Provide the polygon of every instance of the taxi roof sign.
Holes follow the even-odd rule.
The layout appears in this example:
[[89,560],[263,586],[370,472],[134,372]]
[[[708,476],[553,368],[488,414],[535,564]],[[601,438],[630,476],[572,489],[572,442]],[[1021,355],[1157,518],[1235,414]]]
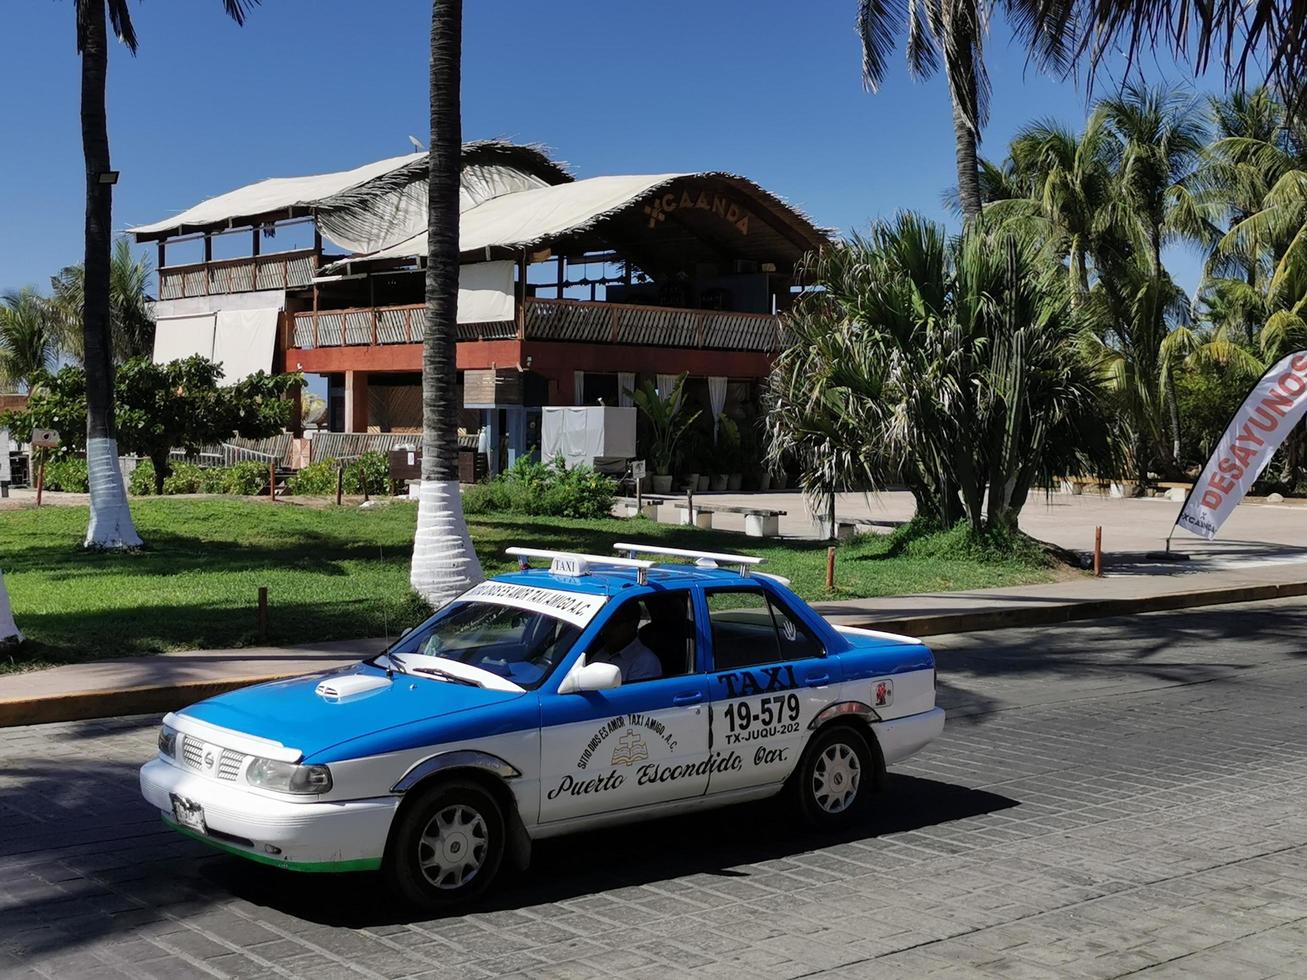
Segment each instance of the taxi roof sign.
[[655,565],[653,561],[635,559],[519,547],[506,548],[506,554],[524,559],[535,558],[550,560],[552,574],[568,576],[581,576],[589,574],[591,565],[636,569],[638,582],[645,585],[647,570]]

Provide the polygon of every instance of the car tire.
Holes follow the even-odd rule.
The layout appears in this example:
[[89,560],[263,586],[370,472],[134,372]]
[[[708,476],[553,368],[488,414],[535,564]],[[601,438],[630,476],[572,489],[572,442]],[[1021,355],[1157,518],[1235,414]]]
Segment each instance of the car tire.
[[796,770],[790,789],[800,815],[808,825],[821,830],[832,830],[846,827],[867,815],[876,786],[875,755],[866,735],[850,724],[834,724],[821,729],[813,736]]
[[405,802],[390,833],[382,869],[390,886],[409,901],[427,910],[438,910],[475,900],[490,887],[500,868],[505,852],[506,824],[501,806],[490,793],[472,781],[448,779],[421,791],[417,797]]

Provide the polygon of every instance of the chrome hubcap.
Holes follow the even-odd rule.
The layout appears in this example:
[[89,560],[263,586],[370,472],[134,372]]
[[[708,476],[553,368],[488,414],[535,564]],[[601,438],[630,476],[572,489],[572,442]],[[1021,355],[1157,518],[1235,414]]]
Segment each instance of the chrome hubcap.
[[856,752],[846,743],[836,742],[825,749],[818,758],[813,772],[812,789],[816,803],[825,811],[832,814],[841,812],[848,808],[856,798],[860,784],[861,766]]
[[454,889],[464,885],[474,877],[484,862],[488,844],[487,824],[478,812],[465,805],[453,805],[442,809],[430,820],[424,829],[418,843],[419,864],[427,880],[438,889]]

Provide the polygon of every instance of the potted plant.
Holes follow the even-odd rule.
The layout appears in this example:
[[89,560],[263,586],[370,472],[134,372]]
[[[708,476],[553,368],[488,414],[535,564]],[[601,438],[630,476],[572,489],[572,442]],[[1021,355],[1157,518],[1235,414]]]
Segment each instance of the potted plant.
[[636,407],[645,417],[648,423],[650,438],[648,456],[653,468],[652,484],[655,493],[666,494],[671,492],[673,467],[675,463],[679,444],[689,427],[700,415],[699,411],[687,415],[682,400],[682,390],[687,374],[681,373],[666,396],[660,396],[653,383],[646,380],[632,395]]
[[682,446],[682,475],[679,485],[697,493],[705,461],[708,457],[707,446],[702,427],[697,425],[692,427],[686,432]]

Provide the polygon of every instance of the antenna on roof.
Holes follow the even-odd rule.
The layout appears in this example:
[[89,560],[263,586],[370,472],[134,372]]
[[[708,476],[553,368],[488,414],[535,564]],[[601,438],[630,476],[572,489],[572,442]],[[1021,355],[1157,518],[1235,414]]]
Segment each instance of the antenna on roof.
[[416,150],[420,152],[426,152],[426,148],[416,136],[410,134],[408,138],[409,141]]
[[765,562],[763,557],[743,555],[709,552],[633,543],[615,543],[613,547],[615,551],[624,552],[632,559],[638,554],[647,554],[696,559],[697,562],[733,564],[738,565],[741,576],[748,577],[751,567]]

